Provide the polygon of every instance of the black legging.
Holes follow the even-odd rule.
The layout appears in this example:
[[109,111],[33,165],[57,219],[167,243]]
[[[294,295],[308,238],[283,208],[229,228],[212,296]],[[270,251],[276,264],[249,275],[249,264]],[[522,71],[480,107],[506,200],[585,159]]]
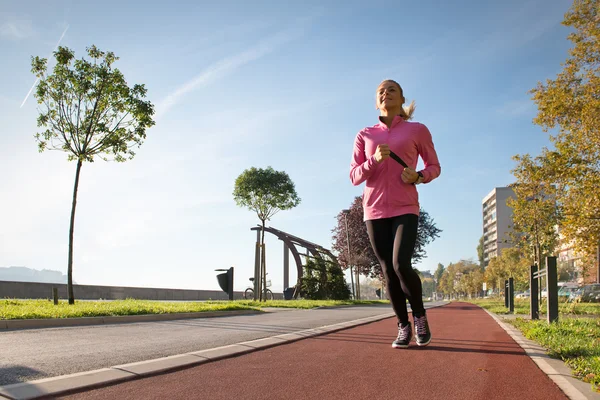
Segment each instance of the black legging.
[[418,223],[418,216],[413,213],[399,216],[365,221],[372,248],[381,266],[385,278],[389,298],[400,323],[405,324],[409,322],[406,304],[408,298],[414,316],[420,316],[425,314],[422,298],[422,284],[418,275],[412,267],[411,261],[417,237]]

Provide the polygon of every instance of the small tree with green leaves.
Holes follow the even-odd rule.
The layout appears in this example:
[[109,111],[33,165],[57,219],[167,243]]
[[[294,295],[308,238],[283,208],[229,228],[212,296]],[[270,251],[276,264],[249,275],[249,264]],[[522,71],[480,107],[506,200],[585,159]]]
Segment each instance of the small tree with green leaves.
[[144,85],[136,84],[129,88],[122,73],[112,65],[118,58],[111,52],[104,52],[92,45],[87,50],[88,59],[75,60],[74,52],[66,47],[59,47],[54,53],[56,64],[51,74],[47,74],[47,59],[32,56],[32,71],[39,80],[35,96],[40,107],[38,121],[38,127],[44,130],[35,135],[41,153],[46,149],[65,151],[68,155],[68,160],[77,162],[72,202],[69,233],[68,278],[68,290],[69,304],[75,304],[72,283],[74,224],[80,173],[83,162],[92,162],[97,158],[122,162],[134,157],[134,148],[140,146],[146,137],[146,130],[155,124],[152,118],[154,111],[153,105],[145,99],[147,91]]
[[261,269],[260,273],[261,277],[259,285],[259,300],[266,299],[266,293],[263,297],[263,291],[266,292],[266,265],[264,246],[264,241],[265,223],[277,213],[282,210],[287,210],[297,206],[301,201],[296,192],[294,183],[285,171],[276,171],[270,166],[265,169],[262,169],[253,167],[244,171],[237,177],[233,194],[234,199],[237,205],[244,207],[256,212],[261,222]]
[[343,271],[339,264],[334,263],[328,265],[328,295],[329,299],[334,300],[346,300],[350,299],[351,292],[349,287],[345,280]]
[[334,300],[348,300],[351,294],[350,289],[345,281],[342,269],[337,263],[325,258],[316,257],[308,260],[304,266],[304,275],[301,284],[300,293],[303,298],[313,300],[323,300],[327,299]]

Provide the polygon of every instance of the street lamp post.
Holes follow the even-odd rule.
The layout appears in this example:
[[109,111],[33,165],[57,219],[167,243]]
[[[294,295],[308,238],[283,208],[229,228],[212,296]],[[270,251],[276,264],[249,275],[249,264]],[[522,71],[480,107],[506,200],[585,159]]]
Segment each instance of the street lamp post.
[[351,254],[349,236],[348,224],[347,220],[347,216],[351,210],[345,209],[341,211],[344,214],[346,231],[347,241],[348,261],[348,265],[350,270],[350,274],[352,291],[353,298],[356,299],[356,298],[353,275],[352,265],[350,264]]

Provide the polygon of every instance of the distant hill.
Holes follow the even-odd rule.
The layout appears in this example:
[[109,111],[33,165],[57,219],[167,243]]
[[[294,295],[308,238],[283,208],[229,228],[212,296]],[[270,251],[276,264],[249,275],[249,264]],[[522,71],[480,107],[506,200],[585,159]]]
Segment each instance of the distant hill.
[[58,283],[67,284],[67,276],[60,271],[48,270],[47,269],[41,270],[37,270],[25,267],[18,267],[13,266],[9,267],[0,267],[0,281],[34,282],[45,283]]

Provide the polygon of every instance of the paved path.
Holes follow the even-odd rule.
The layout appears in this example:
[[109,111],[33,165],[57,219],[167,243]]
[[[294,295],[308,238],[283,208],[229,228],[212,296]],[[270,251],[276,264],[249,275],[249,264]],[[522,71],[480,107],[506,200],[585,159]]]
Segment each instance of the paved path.
[[235,357],[207,363],[175,372],[140,379],[58,398],[66,400],[117,399],[212,399],[392,399],[407,398],[412,400],[427,399],[534,399],[547,400],[568,398],[536,365],[503,329],[481,308],[464,303],[453,303],[446,306],[429,310],[428,315],[434,338],[429,347],[421,348],[413,345],[407,349],[392,349],[391,342],[395,337],[395,320],[392,318]]
[[[364,306],[306,310],[271,309],[270,312],[253,315],[122,324],[0,331],[0,386],[39,379],[81,372],[201,350],[303,330],[371,316],[392,313],[391,305],[377,306]],[[438,303],[426,303],[428,307]]]

